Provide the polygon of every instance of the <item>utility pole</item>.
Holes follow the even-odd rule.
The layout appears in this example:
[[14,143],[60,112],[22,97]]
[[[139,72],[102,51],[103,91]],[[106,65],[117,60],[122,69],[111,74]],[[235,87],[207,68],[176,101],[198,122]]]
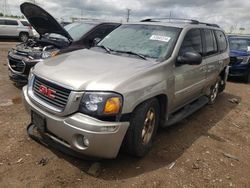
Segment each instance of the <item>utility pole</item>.
[[128,23],[130,19],[131,9],[127,9],[127,21]]

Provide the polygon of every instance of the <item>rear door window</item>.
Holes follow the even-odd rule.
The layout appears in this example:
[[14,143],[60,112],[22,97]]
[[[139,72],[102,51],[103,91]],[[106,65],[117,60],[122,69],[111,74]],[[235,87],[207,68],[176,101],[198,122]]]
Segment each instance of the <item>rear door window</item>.
[[217,43],[216,40],[213,30],[206,29],[204,30],[205,44],[205,52],[206,56],[209,56],[217,53],[218,51]]
[[6,25],[17,26],[18,25],[17,21],[13,20],[5,20]]
[[216,29],[215,34],[217,39],[219,51],[222,52],[226,50],[227,48],[227,44],[228,46],[227,41],[225,34],[221,31],[217,30]]
[[5,20],[1,20],[0,18],[0,25],[5,25]]
[[186,52],[194,52],[198,53],[202,55],[203,54],[202,47],[202,42],[201,33],[200,29],[191,29],[186,35],[183,41],[179,54],[182,55]]

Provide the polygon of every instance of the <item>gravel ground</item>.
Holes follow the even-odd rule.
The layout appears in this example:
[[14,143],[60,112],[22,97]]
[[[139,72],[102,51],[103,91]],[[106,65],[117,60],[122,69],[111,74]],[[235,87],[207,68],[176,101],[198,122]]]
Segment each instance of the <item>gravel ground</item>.
[[[145,157],[141,159],[133,158],[121,152],[117,158],[113,160],[102,160],[97,164],[89,161],[76,159],[65,155],[52,149],[48,149],[28,138],[26,132],[26,128],[31,119],[25,111],[21,99],[21,90],[15,87],[8,78],[8,72],[6,64],[6,57],[8,49],[16,43],[0,42],[0,151],[0,187],[119,187],[222,187],[250,187],[250,97],[250,85],[238,82],[229,82],[226,91],[220,95],[215,105],[211,106],[206,106],[188,118],[174,126],[166,129],[161,129],[157,135],[152,151]],[[97,177],[93,177],[87,173],[90,167],[97,168],[99,172]],[[238,99],[239,105],[229,99]]]

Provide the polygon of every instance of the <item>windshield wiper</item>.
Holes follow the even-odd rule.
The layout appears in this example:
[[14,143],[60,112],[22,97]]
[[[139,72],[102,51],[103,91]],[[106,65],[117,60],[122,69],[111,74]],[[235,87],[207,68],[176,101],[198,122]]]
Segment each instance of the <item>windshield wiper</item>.
[[124,51],[114,50],[110,50],[118,53],[125,53],[130,55],[134,55],[138,57],[139,57],[144,60],[148,60],[146,56],[143,55],[135,52],[129,51]]
[[111,51],[112,50],[107,47],[103,45],[98,45],[94,47],[99,47],[105,50],[106,50],[106,52],[110,53]]

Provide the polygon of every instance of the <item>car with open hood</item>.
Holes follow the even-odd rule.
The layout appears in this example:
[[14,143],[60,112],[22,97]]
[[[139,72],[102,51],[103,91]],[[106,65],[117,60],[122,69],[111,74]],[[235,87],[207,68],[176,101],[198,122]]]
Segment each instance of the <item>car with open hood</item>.
[[23,94],[24,102],[31,117],[31,123],[27,129],[29,135],[33,138],[40,137],[42,141],[63,151],[71,153],[77,153],[78,157],[82,155],[103,158],[115,158],[121,147],[134,156],[141,157],[146,155],[151,149],[158,126],[167,127],[173,125],[190,115],[205,105],[215,103],[218,94],[225,89],[228,72],[229,54],[228,42],[224,32],[218,25],[203,23],[194,20],[150,19],[140,22],[123,24],[112,32],[93,48],[80,50],[58,56],[37,64],[30,73],[28,85],[23,88]]
[[30,3],[23,3],[20,7],[22,12],[28,20],[32,27],[36,30],[40,37],[38,38],[31,39],[26,42],[19,44],[14,48],[9,51],[8,58],[9,75],[11,80],[13,80],[15,83],[23,85],[27,83],[27,80],[30,69],[32,67],[37,63],[60,54],[68,52],[85,48],[90,48],[94,43],[94,39],[102,39],[121,24],[117,23],[104,21],[90,20],[82,22],[76,22],[62,27],[50,14],[40,7],[34,4]]
[[250,36],[229,36],[228,39],[229,39],[230,55],[230,63],[229,76],[233,78],[237,77],[239,78],[243,78],[245,82],[249,83],[250,81]]

